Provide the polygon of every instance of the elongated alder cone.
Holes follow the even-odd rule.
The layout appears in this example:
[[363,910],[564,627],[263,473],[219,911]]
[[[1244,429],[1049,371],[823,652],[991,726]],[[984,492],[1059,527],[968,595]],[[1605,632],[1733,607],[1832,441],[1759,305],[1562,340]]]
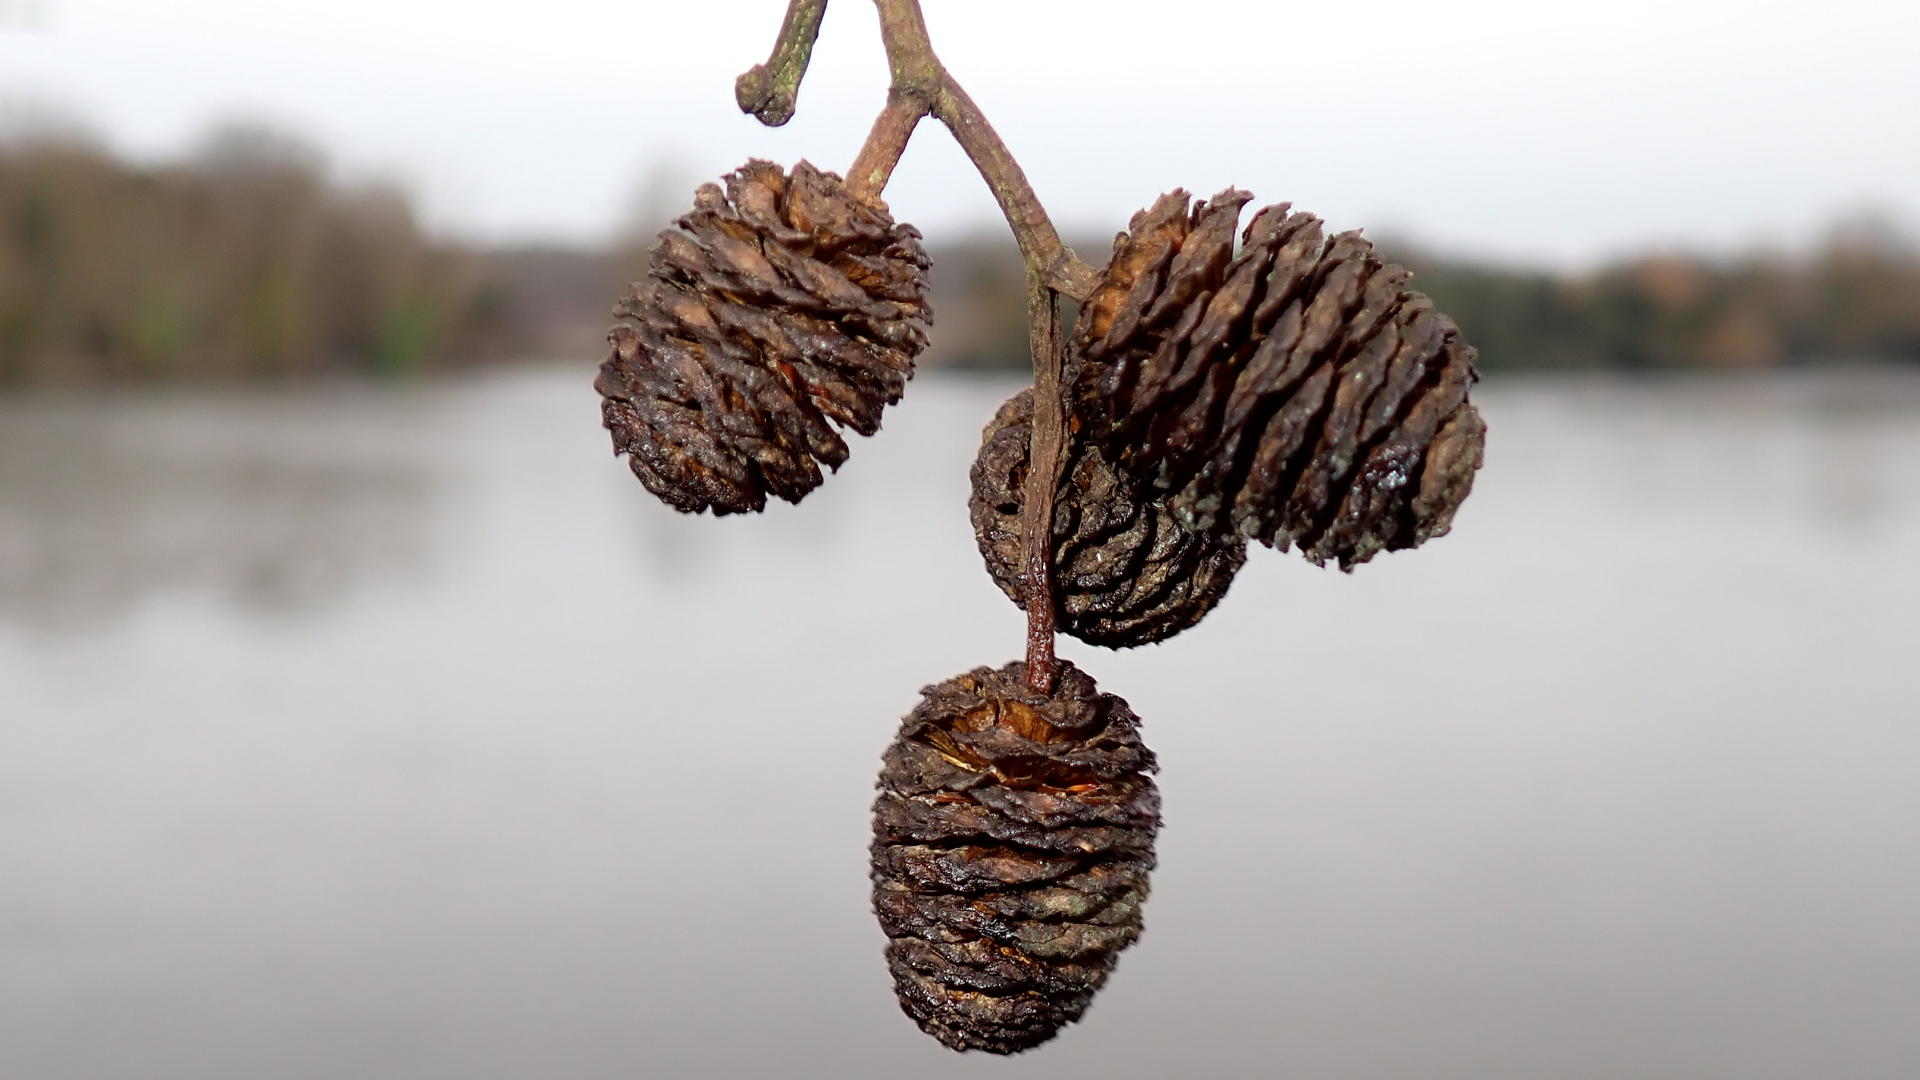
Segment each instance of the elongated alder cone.
[[[1112,467],[1098,446],[1070,436],[1069,459],[1056,498],[1053,523],[1056,617],[1059,629],[1091,644],[1126,648],[1163,640],[1195,624],[1221,599],[1246,556],[1243,538],[1191,532],[1178,523],[1163,499],[1142,492],[1130,476]],[[1028,389],[1004,403],[984,433],[982,447],[972,469],[971,517],[980,549],[994,581],[1023,609],[1027,599],[1023,519],[1033,395]]]
[[1230,189],[1189,209],[1187,192],[1174,191],[1134,217],[1080,316],[1069,346],[1072,404],[1082,432],[1191,531],[1253,539],[1285,549],[1295,543],[1316,564],[1334,558],[1346,570],[1381,551],[1413,547],[1447,531],[1481,461],[1486,426],[1467,399],[1475,355],[1451,320],[1408,286],[1409,272],[1382,260],[1356,231],[1324,238],[1321,220],[1278,203],[1255,212],[1235,251],[1236,225],[1249,193]]
[[1062,659],[1051,697],[1027,686],[1024,663],[977,669],[926,689],[885,754],[874,811],[872,866],[875,910],[889,942],[885,953],[902,1007],[924,1030],[951,1048],[1009,1054],[1036,1046],[1082,1016],[1125,948],[1139,938],[1160,815],[1153,754],[1140,741],[1137,718],[1120,697],[1100,693],[1091,678]]
[[856,201],[837,176],[800,161],[789,175],[772,163],[757,160],[697,192],[694,210],[660,235],[645,281],[634,284],[614,312],[627,320],[609,333],[612,350],[596,381],[614,446],[649,490],[680,511],[723,514],[762,510],[769,494],[796,503],[823,480],[818,464],[837,469],[849,453],[833,424],[870,436],[879,429],[883,407],[899,400],[917,355],[925,348],[931,317],[926,298],[927,257],[912,226],[894,223],[883,205]]

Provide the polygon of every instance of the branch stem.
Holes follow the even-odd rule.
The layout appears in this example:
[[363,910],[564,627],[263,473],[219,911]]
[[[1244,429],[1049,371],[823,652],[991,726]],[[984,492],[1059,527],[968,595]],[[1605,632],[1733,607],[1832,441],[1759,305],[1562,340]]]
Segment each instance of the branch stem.
[[993,192],[1029,266],[1037,268],[1046,287],[1077,300],[1086,300],[1096,286],[1097,272],[1066,247],[1015,158],[977,106],[958,83],[946,77],[932,111],[947,126]]
[[[1057,305],[1060,294],[1084,301],[1096,286],[1098,273],[1066,247],[1016,160],[982,112],[934,54],[918,0],[875,0],[892,78],[888,101],[849,171],[849,187],[856,198],[877,202],[921,118],[932,114],[947,126],[989,186],[1019,245],[1026,271],[1030,348],[1035,375],[1023,528],[1028,602],[1028,682],[1038,692],[1051,693],[1057,668],[1054,646],[1056,631],[1051,540],[1055,498],[1066,455],[1065,416],[1062,383],[1063,354]],[[738,79],[735,93],[742,109],[774,127],[789,120],[827,0],[791,0],[780,37],[767,65],[757,65]]]
[[1027,644],[1027,681],[1034,690],[1050,695],[1054,684],[1056,623],[1052,539],[1055,499],[1065,459],[1065,414],[1061,383],[1062,363],[1057,292],[1045,285],[1040,270],[1029,262],[1027,277],[1030,346],[1035,374],[1028,471],[1025,482],[1023,524],[1028,625]]
[[767,126],[782,126],[794,115],[798,90],[805,74],[828,0],[791,0],[779,36],[767,64],[754,66],[736,80],[736,100],[742,111],[752,114]]
[[[1028,265],[1038,267],[1046,287],[1077,300],[1086,300],[1095,285],[1098,273],[1066,247],[1019,165],[972,99],[942,65],[933,51],[918,0],[876,0],[891,76],[890,98],[850,171],[850,183],[861,198],[878,198],[921,116],[934,115],[949,128],[994,194]],[[827,0],[791,0],[778,39],[767,64],[755,66],[736,80],[736,97],[741,108],[772,127],[790,120]]]
[[1097,273],[1066,248],[1020,166],[976,104],[939,61],[932,48],[918,0],[875,0],[892,78],[889,109],[895,97],[905,95],[920,100],[925,110],[944,122],[990,188],[1017,241],[1026,264],[1038,267],[1048,288],[1083,301],[1093,289]]
[[879,198],[921,118],[929,112],[925,102],[919,96],[896,89],[890,92],[888,104],[877,119],[869,136],[849,170],[848,187],[854,197],[871,203]]

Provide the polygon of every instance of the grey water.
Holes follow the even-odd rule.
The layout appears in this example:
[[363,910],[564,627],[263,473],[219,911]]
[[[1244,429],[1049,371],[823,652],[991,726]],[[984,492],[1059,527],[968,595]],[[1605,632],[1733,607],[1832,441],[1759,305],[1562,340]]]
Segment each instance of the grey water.
[[1062,651],[1139,711],[1161,759],[1166,821],[1146,930],[1084,1022],[1010,1062],[950,1054],[916,1031],[894,1005],[866,895],[867,811],[879,753],[922,685],[1018,654],[1023,621],[982,572],[963,502],[977,433],[1013,383],[926,376],[822,491],[753,519],[684,518],[656,504],[609,453],[585,369],[567,366],[399,387],[0,397],[0,1078],[169,1080],[1002,1076],[1770,1080],[1920,1076],[1920,374],[1882,371],[1721,379],[1492,381],[1476,392],[1491,427],[1487,465],[1451,536],[1342,574],[1258,549],[1220,609],[1176,642],[1120,654],[1064,642]]

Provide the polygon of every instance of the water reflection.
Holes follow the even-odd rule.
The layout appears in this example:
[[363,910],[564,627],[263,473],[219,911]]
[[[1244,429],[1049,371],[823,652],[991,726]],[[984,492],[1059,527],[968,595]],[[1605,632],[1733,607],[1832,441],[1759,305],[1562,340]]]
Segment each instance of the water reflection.
[[424,570],[440,488],[430,454],[432,403],[420,396],[355,389],[312,396],[294,392],[78,396],[30,395],[0,399],[0,618],[44,624],[89,624],[112,618],[159,594],[202,594],[251,610],[294,615],[323,607],[367,582],[401,580]]
[[609,454],[585,371],[569,368],[394,392],[0,401],[5,621],[89,615],[63,634],[0,633],[0,1076],[54,1080],[297,1077],[914,1077],[1415,1076],[1434,1080],[1895,1078],[1919,1071],[1920,745],[1912,658],[1920,617],[1920,372],[1677,382],[1510,380],[1483,387],[1490,462],[1450,538],[1340,575],[1259,551],[1214,615],[1174,643],[1120,654],[1070,645],[1063,651],[1134,705],[1160,758],[1167,819],[1146,931],[1086,1020],[1044,1051],[1002,1064],[948,1056],[897,1015],[866,895],[867,812],[878,754],[921,685],[1019,651],[1021,617],[983,574],[965,513],[966,475],[982,425],[1012,384],[923,377],[834,479],[802,504],[748,519],[685,519],[657,505]]
[[1812,529],[1864,539],[1909,527],[1920,497],[1920,377],[1910,370],[1864,370],[1776,375],[1753,379],[1655,378],[1511,379],[1492,388],[1494,400],[1509,404],[1508,422],[1523,448],[1523,459],[1504,462],[1509,476],[1555,486],[1558,497],[1587,502],[1596,527],[1685,527],[1706,534],[1738,535],[1747,530]]

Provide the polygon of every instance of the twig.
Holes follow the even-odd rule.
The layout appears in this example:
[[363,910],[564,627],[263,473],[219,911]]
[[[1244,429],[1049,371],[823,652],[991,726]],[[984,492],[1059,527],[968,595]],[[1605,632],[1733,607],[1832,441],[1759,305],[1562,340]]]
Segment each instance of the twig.
[[756,65],[736,79],[736,99],[742,111],[753,115],[766,125],[779,126],[788,122],[794,114],[798,90],[810,60],[811,52],[819,31],[827,0],[791,0],[781,31],[767,65]]
[[928,111],[921,97],[896,90],[890,92],[888,104],[877,119],[869,136],[849,170],[847,187],[855,197],[867,201],[875,200],[884,189],[918,122]]
[[1038,266],[1046,286],[1080,301],[1088,297],[1093,289],[1097,273],[1066,248],[1016,160],[974,102],[945,69],[933,51],[918,0],[875,0],[892,76],[893,94],[917,98],[926,110],[942,121],[952,132],[994,194],[1028,264]]
[[1029,466],[1025,484],[1023,526],[1028,604],[1027,681],[1038,692],[1051,693],[1056,669],[1053,562],[1051,541],[1056,494],[1065,459],[1065,413],[1061,387],[1062,359],[1057,293],[1043,285],[1040,273],[1030,262],[1027,273],[1030,348],[1034,367],[1033,416],[1029,430]]
[[1049,288],[1077,300],[1086,300],[1097,284],[1098,272],[1066,248],[1016,160],[972,100],[957,83],[946,78],[933,113],[947,125],[995,195],[1028,263],[1039,266],[1043,281]]
[[[947,125],[988,184],[1013,232],[1026,262],[1038,266],[1048,288],[1079,301],[1092,294],[1098,272],[1066,248],[1018,164],[971,98],[943,67],[931,47],[918,0],[876,0],[892,78],[889,101],[849,174],[856,193],[877,198],[920,117],[931,114]],[[736,80],[736,96],[741,108],[772,127],[790,121],[827,0],[792,0],[768,64],[755,66]]]
[[[933,51],[918,0],[875,0],[891,73],[889,99],[849,172],[849,186],[857,198],[878,199],[921,117],[932,114],[949,128],[993,193],[1019,245],[1026,268],[1031,352],[1035,375],[1024,527],[1028,586],[1028,681],[1036,690],[1050,694],[1055,673],[1051,535],[1054,500],[1066,453],[1058,295],[1085,301],[1096,285],[1098,273],[1065,246],[1014,157],[973,101],[944,68]],[[743,110],[776,127],[789,119],[827,0],[791,0],[778,42],[767,65],[757,65],[738,79],[735,93]]]

